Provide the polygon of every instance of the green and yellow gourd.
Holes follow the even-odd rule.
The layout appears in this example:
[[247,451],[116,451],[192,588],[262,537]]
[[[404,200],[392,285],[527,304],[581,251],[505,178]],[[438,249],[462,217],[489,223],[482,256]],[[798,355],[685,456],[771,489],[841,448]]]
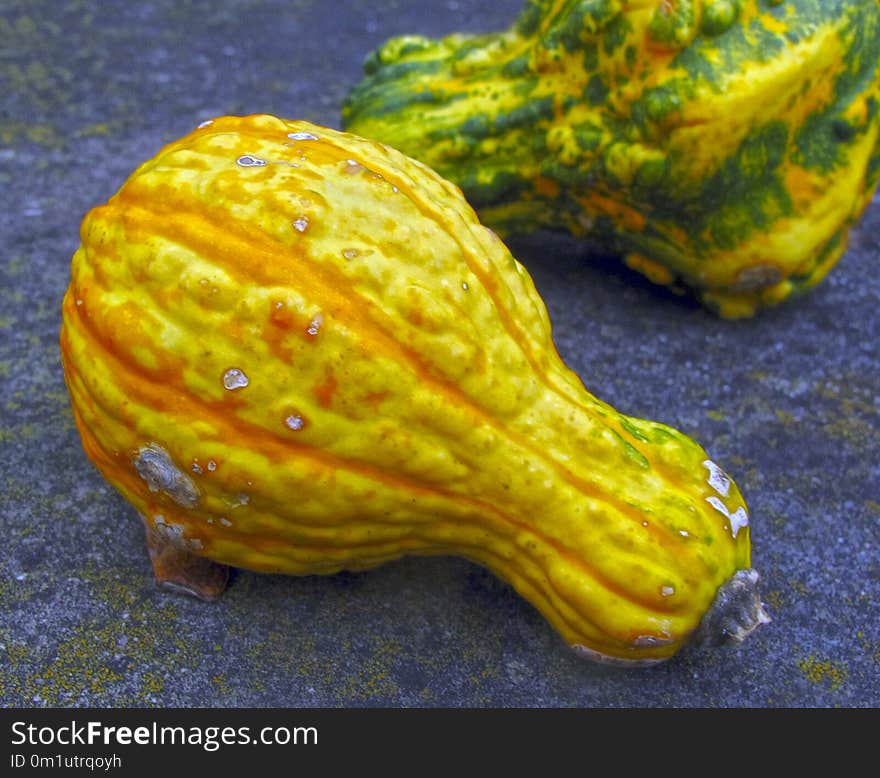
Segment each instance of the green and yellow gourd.
[[379,143],[311,124],[255,116],[218,118],[173,143],[137,169],[114,197],[85,216],[64,305],[60,349],[75,418],[86,454],[142,516],[157,578],[209,598],[223,591],[226,565],[276,573],[313,574],[366,569],[407,554],[456,554],[487,566],[534,604],[570,645],[590,657],[640,663],[667,659],[689,641],[719,642],[740,639],[765,620],[751,567],[748,512],[738,488],[691,438],[663,424],[628,417],[593,397],[555,351],[546,310],[528,274],[493,233],[481,225],[457,188],[420,164]]
[[459,185],[484,222],[503,234],[554,228],[592,237],[657,283],[688,286],[725,317],[748,316],[820,281],[846,249],[848,231],[872,197],[880,174],[878,95],[880,89],[880,2],[867,0],[531,0],[512,29],[495,35],[453,35],[438,41],[412,35],[391,40],[366,59],[367,78],[351,92],[342,113],[345,129],[393,145]]

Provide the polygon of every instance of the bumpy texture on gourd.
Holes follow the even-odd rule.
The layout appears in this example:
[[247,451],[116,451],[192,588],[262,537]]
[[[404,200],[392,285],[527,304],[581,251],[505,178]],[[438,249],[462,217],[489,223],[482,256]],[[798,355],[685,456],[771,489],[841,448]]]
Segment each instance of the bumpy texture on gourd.
[[554,350],[547,312],[528,275],[493,232],[482,226],[457,189],[424,166],[381,144],[306,123],[255,116],[219,118],[169,146],[136,170],[115,196],[86,215],[63,308],[62,356],[75,417],[87,455],[143,516],[150,536],[211,560],[260,571],[307,574],[366,569],[406,554],[457,554],[489,567],[535,605],[570,644],[593,656],[652,661],[671,656],[702,624],[708,640],[740,637],[764,619],[751,570],[747,509],[736,486],[690,438],[664,425],[626,417],[590,395]]
[[414,35],[391,40],[366,59],[367,78],[350,94],[342,114],[345,129],[393,145],[459,185],[484,222],[503,233],[559,228],[591,236],[657,283],[688,286],[725,317],[743,317],[818,283],[846,250],[848,231],[872,197],[880,174],[878,97],[880,93],[880,3],[873,0],[530,0],[511,31],[479,36],[453,35],[437,42]]

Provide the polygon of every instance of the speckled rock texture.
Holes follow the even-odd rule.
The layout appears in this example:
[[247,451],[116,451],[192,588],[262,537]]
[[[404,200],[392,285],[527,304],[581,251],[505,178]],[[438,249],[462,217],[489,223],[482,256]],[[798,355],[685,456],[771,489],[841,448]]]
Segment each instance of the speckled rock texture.
[[0,523],[0,704],[7,706],[332,706],[877,707],[880,703],[880,493],[880,279],[880,199],[869,208],[839,266],[813,293],[749,321],[723,322],[685,298],[674,297],[568,238],[542,234],[510,241],[514,254],[529,268],[549,308],[560,353],[593,393],[627,413],[670,423],[699,440],[737,481],[752,509],[753,565],[762,573],[764,600],[774,620],[737,649],[686,652],[650,670],[594,666],[573,655],[532,607],[490,574],[464,560],[441,558],[404,560],[367,573],[293,579],[238,572],[221,600],[208,604],[161,590],[154,583],[139,519],[85,458],[71,417],[59,359],[60,304],[83,215],[112,195],[135,166],[203,120],[222,114],[271,113],[337,127],[342,98],[359,79],[364,55],[393,34],[499,30],[515,17],[520,0],[341,1],[330,11],[318,0],[97,2],[65,0],[6,0],[0,7],[0,240],[0,408]]

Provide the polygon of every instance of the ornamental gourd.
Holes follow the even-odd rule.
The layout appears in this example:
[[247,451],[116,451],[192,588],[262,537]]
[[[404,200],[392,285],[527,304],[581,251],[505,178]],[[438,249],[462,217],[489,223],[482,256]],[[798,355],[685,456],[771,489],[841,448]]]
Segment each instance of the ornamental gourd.
[[366,59],[367,78],[349,95],[342,115],[345,129],[393,145],[459,185],[484,222],[503,234],[554,228],[589,236],[657,283],[688,286],[725,317],[744,317],[819,283],[846,249],[848,232],[871,198],[880,175],[878,98],[880,94],[880,4],[874,0],[531,0],[512,29],[495,35],[453,35],[436,42],[416,35],[392,39]]
[[592,657],[647,663],[669,657],[691,638],[714,642],[741,638],[765,619],[751,567],[747,508],[736,486],[693,440],[663,424],[626,417],[591,395],[555,352],[547,312],[529,276],[493,232],[481,225],[455,186],[389,147],[312,124],[256,116],[219,118],[168,146],[137,169],[114,196],[85,217],[64,303],[61,345],[65,376],[85,453],[143,517],[157,578],[211,599],[226,585],[226,565],[294,575],[366,569],[407,554],[457,554],[490,568],[536,606],[571,646]]

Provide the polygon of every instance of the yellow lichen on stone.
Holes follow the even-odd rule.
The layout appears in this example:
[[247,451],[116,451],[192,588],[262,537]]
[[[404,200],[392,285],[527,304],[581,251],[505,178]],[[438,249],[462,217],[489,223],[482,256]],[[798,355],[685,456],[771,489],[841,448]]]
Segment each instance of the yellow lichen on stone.
[[798,666],[808,680],[818,685],[822,684],[827,685],[831,691],[837,691],[847,679],[847,671],[844,663],[820,659],[812,655],[798,660]]

